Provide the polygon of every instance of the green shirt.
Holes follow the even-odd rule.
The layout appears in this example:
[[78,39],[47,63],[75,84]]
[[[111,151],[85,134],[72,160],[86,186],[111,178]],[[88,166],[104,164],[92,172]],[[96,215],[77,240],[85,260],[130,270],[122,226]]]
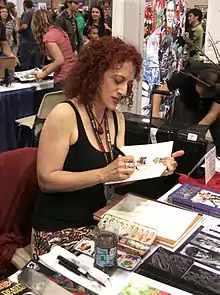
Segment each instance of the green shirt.
[[80,12],[75,15],[75,16],[77,23],[78,29],[80,36],[81,40],[83,38],[83,34],[85,26],[85,22],[84,18]]
[[[192,37],[190,38],[196,46],[191,45],[189,49],[190,52],[194,50],[198,50],[195,48],[197,47],[201,50],[202,50],[203,44],[203,39],[204,33],[203,28],[201,24],[198,24],[197,26],[191,29],[191,35]],[[193,54],[193,59],[197,61],[200,61],[200,56],[199,52],[194,55]]]

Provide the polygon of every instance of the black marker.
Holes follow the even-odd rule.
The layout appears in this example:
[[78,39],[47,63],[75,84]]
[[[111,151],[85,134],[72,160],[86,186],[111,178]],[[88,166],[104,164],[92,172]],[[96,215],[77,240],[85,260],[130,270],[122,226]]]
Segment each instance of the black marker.
[[[123,156],[123,157],[127,156],[115,145],[112,145],[113,150],[119,155]],[[136,170],[139,170],[137,166],[136,165]]]
[[116,152],[117,152],[117,154],[122,156],[126,156],[116,145],[112,145],[113,150]]
[[62,265],[64,267],[70,271],[76,274],[77,275],[81,275],[79,276],[83,275],[86,279],[86,273],[81,272],[81,269],[80,271],[78,266],[74,263],[59,255],[57,258],[58,262],[58,264]]
[[73,262],[67,259],[62,256],[60,254],[57,258],[58,262],[58,264],[62,265],[64,267],[68,270],[80,276],[82,276],[87,279],[91,278],[91,280],[93,280],[97,282],[99,284],[105,287],[106,287],[106,285],[98,279],[90,275],[87,270],[83,269]]

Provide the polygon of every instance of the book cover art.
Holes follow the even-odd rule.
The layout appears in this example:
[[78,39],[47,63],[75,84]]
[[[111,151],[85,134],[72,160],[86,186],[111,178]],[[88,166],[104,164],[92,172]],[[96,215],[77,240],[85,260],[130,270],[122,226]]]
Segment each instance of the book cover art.
[[41,263],[37,261],[31,261],[25,266],[31,268],[45,276],[49,279],[65,289],[75,295],[95,295],[97,294],[89,290],[75,282],[67,278],[61,274],[57,273],[57,272],[50,269]]
[[[195,246],[188,244],[178,253],[175,253],[160,247],[148,258],[144,261],[142,265],[137,269],[137,273],[153,279],[184,290],[193,294],[196,289],[199,294],[207,294],[214,295],[219,294],[219,290],[220,284],[220,277],[218,272],[216,271],[220,262],[217,252],[213,255],[210,251],[195,250]],[[216,291],[212,293],[214,289]]]
[[24,285],[20,283],[16,283],[7,279],[5,280],[0,281],[0,295],[18,295],[22,294],[31,295],[37,294],[30,289]]
[[129,282],[119,294],[120,295],[171,295],[171,293],[161,290],[160,289],[161,285],[159,286],[157,285],[159,284],[153,281],[150,281],[146,278],[143,276],[137,274],[133,274],[133,275]]
[[207,227],[201,226],[193,235],[188,238],[188,239],[177,251],[183,255],[191,259],[192,259],[199,264],[201,268],[205,268],[205,266],[206,266],[220,273],[220,236],[210,235],[210,233],[209,229],[214,229],[214,226],[210,228],[211,227]]
[[188,184],[183,184],[181,187],[171,194],[168,198],[169,201],[177,205],[183,206],[191,209],[198,212],[217,217],[219,218],[220,216],[220,194],[216,193],[216,192],[204,189],[197,186],[192,185]]

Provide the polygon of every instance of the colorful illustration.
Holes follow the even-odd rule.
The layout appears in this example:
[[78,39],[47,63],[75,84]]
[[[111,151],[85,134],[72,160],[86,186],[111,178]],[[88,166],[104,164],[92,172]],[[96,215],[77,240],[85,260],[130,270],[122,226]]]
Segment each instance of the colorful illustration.
[[[145,115],[150,115],[150,96],[146,94],[149,93],[154,85],[158,85],[170,78],[174,70],[182,68],[182,56],[183,48],[177,46],[176,40],[177,36],[183,35],[185,26],[186,6],[186,0],[145,0],[145,13],[144,34],[143,57],[143,81],[149,85],[149,89],[146,91],[146,85],[143,85],[142,112]],[[166,108],[163,108],[163,112],[166,113],[172,102],[172,98],[166,102]]]
[[118,267],[120,267],[130,271],[137,267],[137,265],[141,262],[141,258],[138,256],[137,256],[123,252],[123,251],[118,250],[117,253],[117,261]]
[[216,194],[213,193],[206,190],[202,190],[191,199],[193,203],[198,203],[206,205],[217,208],[220,208],[220,195]]
[[46,277],[74,295],[95,295],[97,294],[85,288],[77,283],[54,271],[48,268],[39,262],[35,261],[30,261],[26,267],[33,269],[38,272],[46,276]]
[[183,185],[171,194],[168,198],[168,200],[174,204],[182,206],[193,209],[195,211],[209,215],[219,218],[220,216],[220,194],[215,192],[209,191],[205,189],[195,186],[188,184],[183,184]]
[[93,256],[93,258],[95,254],[94,250],[95,252],[94,247],[95,249],[94,245],[94,241],[90,240],[90,239],[85,238],[83,239],[75,246],[75,250],[76,250],[90,256]]
[[127,285],[121,292],[119,295],[171,295],[171,294],[164,291],[160,291],[157,287],[151,286],[148,283],[147,277],[146,279],[145,277],[135,274],[134,273],[133,277]]

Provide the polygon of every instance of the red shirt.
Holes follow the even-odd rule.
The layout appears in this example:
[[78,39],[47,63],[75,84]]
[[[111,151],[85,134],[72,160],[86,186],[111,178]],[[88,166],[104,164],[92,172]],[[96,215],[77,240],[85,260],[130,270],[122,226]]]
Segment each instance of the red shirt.
[[[64,62],[62,66],[58,69],[54,71],[54,83],[57,83],[64,80],[70,72],[75,64],[76,58],[75,54],[73,53],[70,41],[68,35],[63,31],[62,30],[55,27],[50,27],[48,31],[43,37],[43,42],[56,43],[58,46],[64,58]],[[46,47],[46,55],[52,58],[51,54],[50,53]]]

